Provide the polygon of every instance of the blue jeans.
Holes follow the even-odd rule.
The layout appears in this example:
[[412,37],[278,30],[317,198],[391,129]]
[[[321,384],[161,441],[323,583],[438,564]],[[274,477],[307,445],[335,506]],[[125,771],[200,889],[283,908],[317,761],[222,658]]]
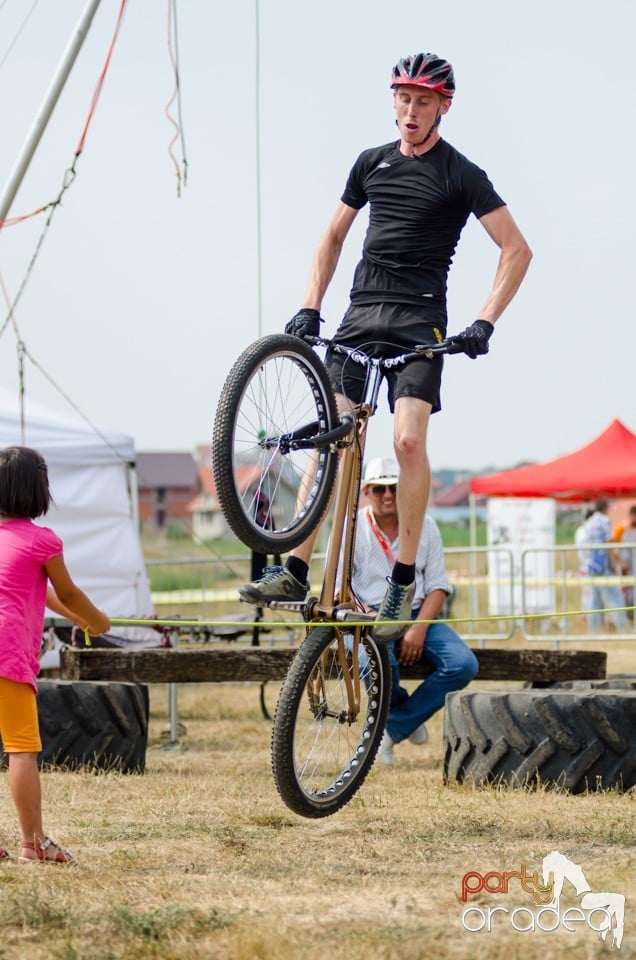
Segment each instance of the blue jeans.
[[[601,610],[607,608],[617,608],[625,606],[625,598],[618,586],[614,585],[603,585],[591,583],[584,587],[584,610]],[[606,614],[618,632],[624,632],[628,627],[627,612],[622,610]],[[587,617],[588,630],[599,633],[603,627],[603,613],[590,613]]]
[[478,662],[476,656],[455,631],[444,622],[435,622],[429,625],[426,637],[423,656],[433,665],[434,670],[410,695],[400,684],[399,665],[392,642],[389,647],[392,672],[392,689],[390,707],[386,728],[392,740],[397,743],[407,738],[444,705],[446,694],[464,688],[478,673]]
[[[400,686],[400,670],[393,643],[388,645],[391,668],[391,693],[390,710],[385,727],[394,743],[407,739],[418,727],[444,706],[446,694],[464,688],[478,673],[478,662],[473,652],[453,629],[444,622],[430,623],[426,636],[423,657],[433,665],[434,671],[410,694]],[[365,670],[368,663],[364,649],[361,645],[359,653],[361,670]]]

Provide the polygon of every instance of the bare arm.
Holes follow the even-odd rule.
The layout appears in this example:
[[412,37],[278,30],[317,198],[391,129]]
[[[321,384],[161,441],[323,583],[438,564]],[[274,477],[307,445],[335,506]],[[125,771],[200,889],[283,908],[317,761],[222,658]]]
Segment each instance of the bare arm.
[[[45,565],[48,576],[52,584],[59,603],[71,613],[70,619],[79,621],[87,625],[90,633],[95,637],[110,630],[110,621],[107,616],[92,603],[86,595],[72,580],[64,562],[63,555],[59,555],[50,559]],[[47,594],[47,603],[49,598]]]
[[480,319],[487,320],[494,324],[514,297],[526,273],[532,257],[532,252],[505,205],[480,218],[480,222],[487,232],[500,249],[501,253],[492,289],[490,294],[478,315]]
[[309,282],[302,306],[320,311],[323,298],[335,272],[344,241],[357,214],[358,210],[339,202],[335,212],[320,240],[313,259]]
[[442,608],[447,597],[446,591],[439,589],[435,589],[423,600],[416,619],[403,636],[400,647],[399,662],[405,665],[417,662],[421,657],[430,623],[422,622],[435,620]]
[[86,622],[67,607],[60,601],[53,587],[49,584],[47,587],[46,600],[46,607],[66,619],[70,620],[83,629],[86,627]]

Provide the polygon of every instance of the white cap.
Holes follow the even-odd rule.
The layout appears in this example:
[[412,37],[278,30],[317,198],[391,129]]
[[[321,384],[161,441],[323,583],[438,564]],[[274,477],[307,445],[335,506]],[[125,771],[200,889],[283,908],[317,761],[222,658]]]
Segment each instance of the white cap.
[[363,481],[363,485],[367,485],[377,483],[383,483],[389,485],[393,485],[398,483],[399,473],[399,468],[397,462],[389,458],[374,458],[368,462],[364,471]]

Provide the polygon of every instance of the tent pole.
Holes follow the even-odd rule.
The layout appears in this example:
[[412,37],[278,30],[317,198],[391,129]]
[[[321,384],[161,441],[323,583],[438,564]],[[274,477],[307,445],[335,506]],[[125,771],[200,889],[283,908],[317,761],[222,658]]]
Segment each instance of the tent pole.
[[[131,520],[135,537],[140,538],[140,528],[138,479],[136,467],[136,463],[128,463],[128,486],[131,514]],[[140,617],[149,616],[151,611],[141,609],[141,578],[145,577],[147,581],[147,572],[144,560],[143,567],[135,581],[135,590],[136,616]]]
[[[476,505],[476,495],[471,492],[469,495],[469,518],[470,540],[470,561],[469,565],[471,586],[470,587],[469,609],[472,617],[478,616],[478,599],[476,582],[477,572],[477,528]],[[474,632],[474,621],[470,622],[470,631]],[[484,642],[482,639],[480,646],[484,647]]]
[[0,198],[0,231],[2,228],[2,221],[5,220],[61,93],[90,27],[92,20],[101,0],[89,0],[76,25],[48,89],[36,115]]

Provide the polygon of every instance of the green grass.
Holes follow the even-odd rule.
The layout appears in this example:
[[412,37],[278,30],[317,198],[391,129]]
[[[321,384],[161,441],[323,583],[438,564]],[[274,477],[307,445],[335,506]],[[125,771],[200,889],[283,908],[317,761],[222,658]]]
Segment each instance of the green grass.
[[[8,960],[339,960],[506,960],[580,960],[616,956],[622,960],[636,960],[633,906],[636,897],[635,794],[610,793],[575,796],[552,790],[477,789],[443,784],[441,714],[431,719],[427,746],[399,745],[393,771],[376,764],[357,796],[339,814],[315,822],[292,815],[277,796],[270,770],[270,726],[260,715],[258,684],[191,684],[178,687],[179,715],[186,726],[176,749],[164,750],[168,716],[166,687],[150,687],[151,723],[145,775],[51,771],[42,776],[46,830],[76,854],[78,865],[74,868],[1,866],[0,875],[1,958]],[[580,863],[593,889],[620,892],[627,896],[625,939],[618,953],[588,931],[516,934],[504,927],[489,935],[470,934],[460,929],[462,876],[468,871],[535,870],[553,848]],[[0,797],[1,843],[16,854],[19,834],[4,772]],[[628,644],[610,646],[611,671],[627,670],[633,654]],[[517,889],[510,897],[477,895],[476,904],[525,904],[525,896]],[[270,683],[265,694],[272,711],[278,687]],[[567,890],[567,906],[576,906],[574,892]]]

